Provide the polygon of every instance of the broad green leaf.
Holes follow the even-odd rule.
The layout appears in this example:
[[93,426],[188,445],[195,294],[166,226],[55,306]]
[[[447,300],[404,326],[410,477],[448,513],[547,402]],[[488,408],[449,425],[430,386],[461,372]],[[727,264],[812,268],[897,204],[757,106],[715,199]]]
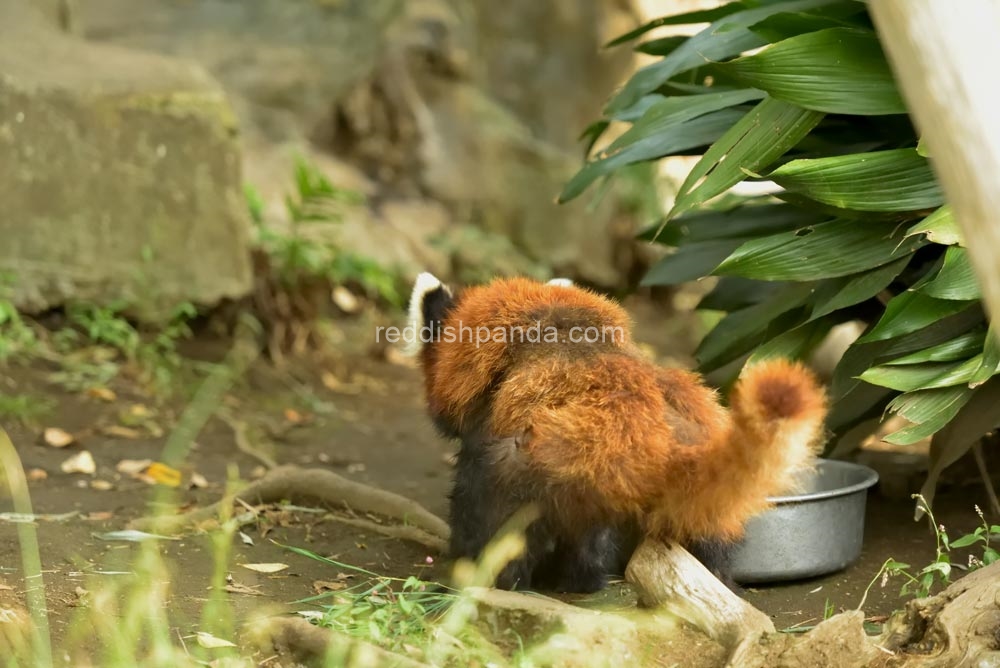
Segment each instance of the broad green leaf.
[[858,385],[864,383],[857,378],[869,368],[889,360],[947,342],[972,330],[981,329],[985,316],[983,311],[981,307],[969,309],[935,322],[923,328],[896,338],[865,343],[864,339],[871,329],[857,341],[850,345],[835,369],[830,390],[831,396],[835,402],[850,392]]
[[966,250],[958,246],[950,246],[945,253],[943,266],[935,277],[921,288],[922,292],[932,297],[948,300],[975,300],[981,298],[978,282]]
[[969,381],[970,387],[977,387],[985,382],[995,374],[1000,366],[1000,339],[997,334],[996,327],[991,325],[987,333],[983,346],[982,363],[973,373]]
[[665,26],[686,25],[716,21],[732,14],[746,9],[748,5],[744,2],[737,1],[728,3],[718,7],[706,10],[698,10],[654,19],[614,39],[606,44],[606,48],[613,47],[635,39],[652,30]]
[[898,295],[889,301],[883,315],[874,328],[859,340],[863,342],[877,341],[896,337],[919,330],[944,318],[972,308],[979,302],[975,301],[966,301],[944,300],[933,298],[914,290],[910,290]]
[[909,256],[920,244],[915,238],[905,239],[892,226],[881,224],[865,224],[848,220],[836,220],[788,232],[751,240],[743,244],[715,270],[719,275],[740,275],[748,278],[774,280],[814,280],[844,276],[872,269]]
[[908,445],[933,435],[954,418],[973,396],[974,392],[965,386],[957,386],[916,392],[900,396],[890,404],[890,409],[908,419],[912,424],[884,437],[885,441],[898,445]]
[[708,275],[742,242],[738,239],[727,240],[707,241],[687,244],[670,255],[662,258],[650,268],[641,281],[641,286],[674,285],[698,279]]
[[791,37],[770,46],[752,55],[742,57],[718,66],[719,71],[733,75],[745,85],[765,91],[773,97],[805,108],[828,113],[863,115],[905,114],[907,109],[895,84],[893,75],[874,32],[855,28],[836,27]]
[[832,402],[826,422],[830,429],[843,434],[864,421],[881,417],[890,398],[897,393],[892,390],[861,382],[857,382],[849,391]]
[[771,298],[748,307],[728,314],[702,340],[695,353],[700,368],[707,370],[715,369],[736,359],[767,340],[768,330],[778,333],[797,325],[802,316],[788,313],[803,305],[812,293],[812,284],[794,283],[774,294]]
[[926,389],[931,389],[966,384],[980,367],[982,362],[982,354],[958,363],[931,363],[900,365],[882,365],[870,368],[860,376],[861,380],[877,385],[905,392]]
[[983,349],[985,335],[984,331],[972,331],[961,335],[947,342],[925,348],[914,353],[885,362],[886,365],[894,365],[917,364],[928,362],[946,362],[966,359]]
[[658,56],[664,56],[668,55],[674,51],[690,37],[686,35],[674,35],[647,41],[635,47],[635,51],[649,55]]
[[[653,91],[679,73],[709,62],[717,62],[767,44],[766,40],[750,31],[748,27],[776,14],[809,10],[835,4],[839,0],[790,0],[732,12],[713,19],[713,23],[689,39],[661,60],[638,70],[606,107],[606,113],[612,114],[616,111],[630,107],[642,96]],[[655,21],[618,39],[615,43],[631,39],[655,27]],[[667,20],[680,21],[680,17],[668,17]]]
[[[562,204],[578,196],[595,180],[627,165],[710,144],[715,141],[744,116],[740,111],[728,109],[723,109],[678,122],[673,126],[648,134],[634,134],[627,138],[632,143],[624,144],[625,135],[615,142],[620,145],[612,150],[612,146],[595,160],[589,162],[573,176],[557,199]],[[668,98],[667,102],[698,100],[697,96],[677,98]],[[638,124],[628,132],[634,132]]]
[[830,283],[837,288],[836,292],[815,301],[811,317],[814,319],[833,312],[865,301],[877,295],[883,290],[899,275],[909,262],[910,256],[905,256],[880,267],[845,277],[840,284]]
[[827,10],[815,13],[793,12],[778,14],[767,18],[755,24],[749,26],[749,30],[761,36],[771,43],[779,42],[788,38],[829,28],[840,27],[865,27],[856,20],[849,20],[858,14],[865,15],[864,6],[858,3],[845,2],[838,5],[833,5]]
[[[638,238],[642,240],[654,240],[665,245],[678,246],[693,242],[721,239],[750,238],[814,224],[825,220],[824,215],[782,203],[738,206],[724,211],[700,211],[686,214],[670,221],[664,226],[658,223],[645,230]],[[655,236],[659,227],[663,227],[659,235]]]
[[[631,123],[635,123],[653,106],[667,99],[667,96],[658,93],[654,93],[643,97],[633,106],[618,113],[611,117],[614,120]],[[606,123],[609,121],[601,121]]]
[[747,172],[758,172],[770,165],[805,136],[822,119],[823,113],[803,109],[771,98],[765,98],[715,142],[695,165],[681,186],[667,220],[720,194],[747,177]]
[[952,214],[950,205],[945,204],[907,230],[907,236],[925,234],[928,240],[938,244],[965,246],[961,231]]
[[821,343],[832,326],[832,322],[826,319],[810,321],[780,334],[759,346],[749,358],[748,363],[754,363],[772,358],[803,359],[809,354]]
[[822,158],[793,160],[770,173],[772,180],[790,191],[839,208],[861,211],[916,211],[940,206],[944,202],[942,192],[926,159],[919,156],[914,149],[896,149]]
[[769,298],[774,295],[777,291],[786,287],[787,283],[771,281],[757,281],[740,277],[721,277],[712,291],[700,300],[696,308],[700,310],[713,310],[729,312],[741,309]]
[[[972,392],[956,415],[933,436],[930,451],[930,464],[927,477],[921,491],[928,504],[932,506],[938,480],[942,471],[960,458],[989,431],[1000,425],[1000,414],[995,410],[1000,403],[1000,378],[994,378]],[[919,519],[923,514],[919,507],[914,518]],[[948,388],[957,392],[960,388]]]

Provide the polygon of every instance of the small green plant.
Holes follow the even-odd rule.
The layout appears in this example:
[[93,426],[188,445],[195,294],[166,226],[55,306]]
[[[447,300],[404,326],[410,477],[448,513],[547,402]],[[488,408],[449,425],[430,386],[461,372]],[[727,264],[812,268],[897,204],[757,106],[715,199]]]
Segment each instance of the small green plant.
[[356,283],[372,297],[380,298],[395,306],[402,305],[398,274],[372,259],[343,250],[323,228],[343,221],[344,208],[364,203],[364,197],[357,192],[336,186],[317,168],[299,157],[296,161],[294,177],[295,191],[284,198],[289,220],[288,230],[280,230],[268,224],[264,212],[264,202],[259,192],[251,186],[244,187],[247,205],[257,233],[257,242],[269,259],[272,269],[285,289],[294,289],[318,280],[335,284]]
[[969,555],[967,570],[973,570],[992,563],[1000,559],[1000,553],[991,546],[991,540],[1000,539],[1000,525],[989,525],[980,507],[975,505],[975,510],[982,524],[972,533],[964,535],[956,540],[950,540],[945,526],[937,523],[931,510],[923,496],[918,494],[911,497],[917,500],[918,508],[927,515],[935,535],[935,559],[914,575],[911,565],[897,561],[892,558],[887,559],[866,589],[859,605],[859,609],[863,606],[872,587],[876,582],[881,581],[881,586],[885,587],[890,579],[898,576],[905,579],[900,591],[900,596],[911,596],[915,598],[924,598],[930,595],[936,585],[945,586],[950,583],[953,564],[951,551],[982,543],[982,556]]
[[0,418],[7,420],[14,420],[24,424],[34,424],[47,415],[54,409],[54,402],[47,398],[34,396],[26,394],[0,394]]
[[0,275],[0,362],[6,361],[15,355],[29,351],[38,343],[35,333],[22,317],[15,306],[11,298],[11,291],[14,280],[10,274]]
[[430,641],[433,626],[457,598],[456,594],[436,584],[423,581],[413,576],[404,579],[382,576],[364,569],[323,557],[302,548],[286,546],[288,550],[340,569],[349,571],[366,579],[360,584],[300,601],[310,602],[332,596],[334,603],[322,606],[323,613],[313,620],[319,626],[333,629],[346,635],[362,638],[391,650],[403,650],[423,647]]
[[[198,313],[191,303],[179,304],[163,326],[145,335],[124,316],[125,304],[118,302],[106,306],[84,303],[75,303],[67,306],[66,312],[69,322],[77,329],[66,329],[56,333],[54,340],[56,347],[67,353],[80,343],[81,334],[88,343],[118,351],[128,363],[135,364],[141,381],[159,392],[169,392],[173,381],[183,361],[177,349],[178,343],[191,335],[189,322]],[[52,378],[68,388],[84,389],[107,384],[117,373],[119,366],[112,360],[100,356],[95,360],[62,364],[63,369]]]

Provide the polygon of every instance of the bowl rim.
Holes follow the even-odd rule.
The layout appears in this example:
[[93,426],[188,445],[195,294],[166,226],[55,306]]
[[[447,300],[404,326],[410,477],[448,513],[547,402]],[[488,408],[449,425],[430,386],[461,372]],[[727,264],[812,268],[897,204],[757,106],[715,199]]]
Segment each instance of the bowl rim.
[[875,485],[880,478],[876,470],[864,465],[840,460],[826,459],[820,458],[817,463],[817,469],[826,468],[838,468],[853,471],[864,475],[863,479],[850,485],[834,489],[807,493],[776,496],[770,497],[769,501],[776,505],[816,501],[850,495],[866,490]]

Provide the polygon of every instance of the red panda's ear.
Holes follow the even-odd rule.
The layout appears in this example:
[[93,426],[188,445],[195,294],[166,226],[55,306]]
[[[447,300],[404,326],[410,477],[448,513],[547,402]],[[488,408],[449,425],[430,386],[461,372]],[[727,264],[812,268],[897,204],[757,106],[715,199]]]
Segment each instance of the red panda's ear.
[[555,278],[548,281],[547,285],[557,286],[564,287],[574,287],[574,283],[570,279],[566,278]]
[[417,277],[411,294],[408,311],[408,327],[413,328],[412,337],[407,339],[406,354],[416,355],[424,342],[421,337],[422,332],[429,327],[435,330],[439,328],[446,313],[453,303],[452,291],[436,277],[429,273],[423,272]]

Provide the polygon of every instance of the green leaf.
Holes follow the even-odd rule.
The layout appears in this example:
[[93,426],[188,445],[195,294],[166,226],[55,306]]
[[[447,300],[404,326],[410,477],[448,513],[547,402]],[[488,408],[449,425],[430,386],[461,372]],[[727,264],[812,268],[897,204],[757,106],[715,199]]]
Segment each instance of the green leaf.
[[[722,239],[745,239],[810,225],[826,220],[824,215],[783,203],[775,204],[745,205],[722,211],[700,211],[686,214],[670,221],[664,226],[660,223],[653,225],[637,237],[642,240],[656,241],[669,246],[678,246],[692,242]],[[655,236],[657,230],[662,227],[659,237]]]
[[772,330],[776,334],[797,325],[801,317],[794,313],[790,317],[780,318],[804,304],[814,290],[811,284],[793,283],[775,293],[771,298],[727,315],[708,333],[698,346],[695,355],[702,370],[707,371],[717,368],[740,357],[768,339],[768,331]]
[[735,311],[760,302],[774,295],[777,291],[786,287],[788,283],[769,281],[757,281],[740,277],[722,277],[717,282],[714,288],[700,300],[696,307],[698,310]]
[[[942,471],[963,456],[987,432],[1000,425],[1000,417],[995,409],[1000,401],[1000,378],[995,378],[972,392],[953,419],[935,433],[931,443],[928,473],[920,493],[932,505],[938,479]],[[949,390],[935,390],[931,392],[958,392],[961,388],[949,388]],[[919,506],[914,519],[919,519],[923,514]]]
[[857,28],[836,27],[791,37],[765,48],[757,53],[739,58],[718,66],[719,71],[733,75],[745,85],[763,90],[773,97],[805,108],[827,113],[862,115],[905,114],[907,110],[875,33]]
[[759,346],[749,358],[748,363],[754,363],[765,360],[777,358],[792,359],[803,359],[810,353],[822,342],[829,331],[833,323],[826,319],[810,321],[780,334]]
[[902,271],[908,264],[910,257],[905,256],[880,267],[846,277],[841,283],[830,282],[832,286],[838,288],[831,294],[817,299],[813,306],[811,318],[814,319],[833,312],[865,301],[877,295],[888,286]]
[[937,244],[965,246],[961,231],[952,214],[950,205],[945,204],[907,230],[907,236],[925,234],[928,240]]
[[1000,343],[995,326],[991,324],[984,341],[981,365],[974,371],[969,380],[970,387],[977,387],[985,382],[995,374],[1000,367]]
[[736,1],[718,7],[706,10],[698,10],[654,19],[614,39],[606,44],[606,48],[614,47],[635,39],[648,32],[663,26],[686,25],[716,21],[747,8],[747,3]]
[[[864,372],[860,377],[864,381],[877,385],[905,392],[967,384],[974,374],[982,365],[982,354],[958,363],[933,363],[898,365],[882,365],[873,367]],[[987,377],[991,376],[996,370],[996,366]]]
[[909,256],[921,244],[915,239],[905,239],[890,225],[866,224],[848,220],[836,220],[792,231],[751,240],[743,244],[716,269],[716,273],[722,275],[740,275],[748,278],[774,280],[814,280],[838,277],[872,269]]
[[898,295],[889,301],[881,318],[873,329],[858,340],[866,342],[888,339],[919,330],[948,316],[970,309],[978,303],[974,301],[959,301],[935,299],[912,289]]
[[960,548],[972,545],[980,541],[980,537],[974,534],[968,534],[950,542],[950,548]]
[[957,386],[945,388],[921,391],[902,395],[892,402],[889,408],[909,421],[913,424],[886,436],[883,440],[898,445],[908,445],[933,435],[954,418],[965,404],[969,402],[974,392],[965,386]]
[[[598,158],[587,163],[572,178],[559,196],[558,201],[564,203],[576,198],[595,180],[621,167],[682,151],[707,145],[715,141],[743,117],[740,111],[729,109],[723,109],[684,120],[679,120],[674,125],[651,133],[637,131],[638,123],[604,152]],[[699,96],[670,98],[663,102],[696,101]]]
[[978,282],[966,250],[958,246],[951,246],[945,252],[943,265],[936,277],[921,288],[921,292],[935,298],[949,300],[975,300],[981,298]]
[[986,334],[982,331],[973,331],[961,335],[947,342],[925,348],[914,353],[885,362],[886,365],[895,365],[916,364],[928,362],[946,362],[966,359],[982,349]]
[[839,208],[873,212],[914,211],[940,206],[944,201],[942,192],[926,159],[919,156],[914,149],[897,149],[822,158],[793,160],[773,171],[769,178],[790,191]]
[[690,37],[686,35],[674,35],[648,41],[635,47],[635,51],[649,55],[658,56],[666,56],[674,51]]
[[984,551],[982,562],[983,560],[984,565],[989,565],[996,562],[1000,559],[1000,552],[999,552],[993,548],[986,548]]
[[748,172],[758,172],[771,164],[804,137],[822,118],[822,113],[803,109],[771,98],[765,98],[715,142],[695,165],[679,189],[675,202],[667,217],[668,220],[705,202],[746,178]]
[[780,42],[789,38],[830,28],[841,27],[859,27],[842,19],[865,11],[859,6],[853,6],[849,3],[842,3],[846,11],[839,13],[843,18],[834,15],[827,15],[812,13],[799,12],[778,14],[750,26],[749,30],[759,35],[771,43]]
[[[748,27],[776,14],[814,9],[837,3],[840,0],[791,0],[748,9],[741,7],[737,10],[712,19],[713,23],[693,36],[663,59],[637,71],[607,106],[606,113],[610,114],[629,107],[644,95],[653,91],[677,74],[712,61],[720,61],[766,44],[766,40],[750,31]],[[613,42],[620,43],[656,27],[653,21]],[[665,20],[688,22],[680,17],[669,17]]]
[[641,286],[674,285],[698,279],[711,274],[714,269],[741,244],[739,239],[689,243],[672,254],[662,258],[648,271],[641,281]]

